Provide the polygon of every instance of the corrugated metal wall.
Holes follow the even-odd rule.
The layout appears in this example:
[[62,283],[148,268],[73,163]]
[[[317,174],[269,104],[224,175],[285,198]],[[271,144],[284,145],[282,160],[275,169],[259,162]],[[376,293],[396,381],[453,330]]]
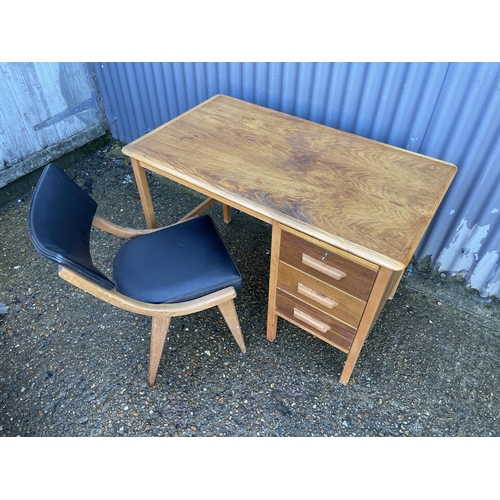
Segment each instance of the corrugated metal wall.
[[449,192],[418,250],[417,257],[432,255],[432,267],[454,274],[461,273],[472,288],[480,291],[483,296],[500,296],[500,269],[498,264],[500,245],[500,63],[468,64],[451,64],[425,138],[419,151],[424,154],[447,160],[457,165],[459,170]]
[[469,284],[483,295],[500,297],[500,269],[498,263],[500,248],[500,63],[213,63],[93,63],[102,95],[112,135],[126,144],[217,93],[226,94],[320,123],[454,163],[460,168],[450,190],[415,255],[418,260],[429,258],[433,268],[451,275],[462,274]]
[[100,105],[95,84],[91,74],[92,68],[89,63],[50,63],[13,62],[0,64],[0,188],[5,185],[63,155],[89,142],[106,133],[105,117]]

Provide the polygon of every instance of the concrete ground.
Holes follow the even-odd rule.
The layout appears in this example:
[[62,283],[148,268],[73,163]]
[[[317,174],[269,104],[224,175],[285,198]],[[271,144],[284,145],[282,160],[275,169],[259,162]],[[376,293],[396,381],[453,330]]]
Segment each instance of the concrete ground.
[[[235,214],[230,225],[223,224],[220,204],[209,209],[244,277],[244,287],[235,300],[248,352],[241,355],[217,309],[173,319],[154,388],[146,385],[149,350],[150,319],[116,309],[72,287],[57,276],[56,265],[37,255],[29,239],[27,220],[35,174],[0,190],[0,303],[9,308],[0,318],[0,436],[500,436],[500,307],[497,300],[482,299],[475,292],[410,265],[393,300],[388,302],[370,334],[347,387],[337,382],[347,355],[284,321],[279,321],[277,341],[269,343],[265,335],[271,227],[242,213]],[[98,201],[100,214],[124,225],[144,228],[144,220],[130,166],[117,143],[101,141],[58,163]],[[199,195],[151,173],[149,178],[159,224],[166,225],[177,220],[203,199]],[[111,258],[122,241],[93,229],[94,263],[111,277]]]

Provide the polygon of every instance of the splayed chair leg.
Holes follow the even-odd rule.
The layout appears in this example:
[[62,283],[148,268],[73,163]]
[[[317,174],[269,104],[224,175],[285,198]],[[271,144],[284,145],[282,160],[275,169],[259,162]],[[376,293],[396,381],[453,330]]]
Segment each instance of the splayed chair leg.
[[153,316],[152,321],[150,352],[148,379],[148,385],[152,386],[154,385],[159,364],[171,319],[171,317],[159,316]]
[[232,334],[242,353],[246,353],[246,349],[239,321],[233,300],[229,300],[217,305],[228,326]]

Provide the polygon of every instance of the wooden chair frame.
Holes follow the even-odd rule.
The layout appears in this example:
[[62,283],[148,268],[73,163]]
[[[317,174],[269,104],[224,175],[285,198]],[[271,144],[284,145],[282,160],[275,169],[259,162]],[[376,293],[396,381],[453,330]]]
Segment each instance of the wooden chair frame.
[[[58,274],[64,280],[94,296],[114,306],[133,313],[152,317],[152,322],[149,365],[148,374],[148,386],[154,385],[162,352],[172,317],[188,315],[216,306],[218,307],[242,353],[246,353],[246,349],[233,299],[237,296],[235,289],[231,286],[199,298],[181,303],[153,304],[140,301],[128,297],[115,290],[108,290],[63,266],[59,266]],[[126,238],[132,238],[163,229],[159,228],[144,230],[138,230],[120,226],[111,222],[96,214],[92,222],[94,226],[116,236]],[[178,222],[178,223],[200,213],[195,209]]]

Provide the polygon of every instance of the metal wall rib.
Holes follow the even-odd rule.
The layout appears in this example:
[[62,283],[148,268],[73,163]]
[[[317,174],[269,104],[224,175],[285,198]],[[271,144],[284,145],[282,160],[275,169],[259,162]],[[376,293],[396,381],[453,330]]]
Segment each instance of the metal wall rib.
[[113,137],[127,143],[171,119],[217,93],[226,94],[323,124],[454,163],[459,170],[450,190],[415,254],[418,261],[429,257],[433,269],[446,274],[463,276],[469,285],[483,295],[500,297],[500,270],[498,264],[500,249],[500,63],[281,63],[225,62],[194,63],[93,63]]

